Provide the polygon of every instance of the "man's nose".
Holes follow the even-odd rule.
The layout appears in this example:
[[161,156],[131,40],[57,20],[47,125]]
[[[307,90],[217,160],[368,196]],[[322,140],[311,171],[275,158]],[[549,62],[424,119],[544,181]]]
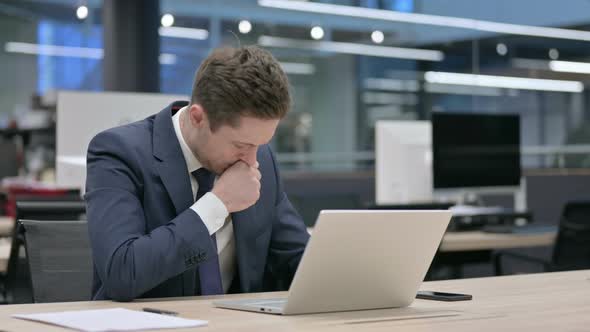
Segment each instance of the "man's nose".
[[255,166],[257,159],[256,161],[257,151],[258,147],[253,147],[249,149],[248,150],[248,151],[243,153],[243,154],[240,159],[246,163],[250,166]]

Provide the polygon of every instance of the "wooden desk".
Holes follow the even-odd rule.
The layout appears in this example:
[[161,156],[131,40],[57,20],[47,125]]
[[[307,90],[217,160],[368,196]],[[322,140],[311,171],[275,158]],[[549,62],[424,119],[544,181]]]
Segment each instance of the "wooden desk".
[[439,249],[442,252],[455,252],[464,251],[487,250],[547,246],[553,245],[557,234],[554,232],[526,234],[510,234],[488,233],[480,231],[469,231],[465,232],[447,232],[444,236]]
[[[447,331],[451,332],[476,331],[586,331],[590,325],[590,270],[583,271],[444,281],[423,283],[421,289],[468,293],[473,295],[473,301],[453,302],[443,302],[416,300],[410,308],[359,311],[282,317],[271,315],[214,308],[211,304],[212,297],[173,299],[148,302],[114,303],[110,301],[0,306],[0,327],[6,331],[68,331],[62,328],[10,318],[11,314],[121,307],[132,309],[140,309],[147,306],[180,312],[180,317],[209,320],[209,327],[195,329],[191,331],[308,331]],[[399,316],[446,314],[450,312],[458,316],[404,319]],[[225,298],[278,296],[285,293],[255,294],[225,296]]]

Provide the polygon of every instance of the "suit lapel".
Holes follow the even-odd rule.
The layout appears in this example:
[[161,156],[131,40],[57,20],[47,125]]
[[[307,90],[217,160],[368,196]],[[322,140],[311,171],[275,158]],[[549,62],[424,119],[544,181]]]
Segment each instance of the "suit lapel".
[[[194,201],[188,171],[180,145],[173,126],[172,119],[173,112],[186,105],[186,102],[175,102],[157,114],[154,121],[153,140],[153,154],[155,158],[155,167],[174,206],[177,215],[183,212],[191,206]],[[194,295],[196,284],[196,271],[194,268],[188,270],[183,273],[183,291],[184,295]]]
[[160,112],[155,118],[153,136],[153,152],[154,156],[157,160],[155,164],[164,185],[174,205],[177,214],[180,214],[192,205],[194,201],[186,164],[180,145],[176,136],[172,122],[172,109],[180,105],[174,103]]

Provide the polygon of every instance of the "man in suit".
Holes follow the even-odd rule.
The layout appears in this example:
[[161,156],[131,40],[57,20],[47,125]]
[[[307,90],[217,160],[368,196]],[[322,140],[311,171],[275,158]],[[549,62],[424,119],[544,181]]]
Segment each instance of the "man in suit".
[[128,301],[136,298],[205,295],[233,292],[257,292],[289,287],[309,237],[304,224],[285,194],[274,155],[268,145],[280,120],[288,112],[291,102],[287,77],[270,53],[257,47],[216,49],[201,65],[196,76],[190,102],[175,102],[160,112],[141,121],[103,131],[93,138],[88,148],[86,196],[88,224],[94,264],[93,300],[108,299]]

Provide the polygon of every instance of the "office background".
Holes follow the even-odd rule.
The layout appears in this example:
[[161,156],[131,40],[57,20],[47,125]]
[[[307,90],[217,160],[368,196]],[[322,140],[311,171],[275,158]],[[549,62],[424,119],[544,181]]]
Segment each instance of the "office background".
[[[556,61],[583,62],[588,55],[587,41],[576,38],[545,38],[526,35],[503,34],[435,25],[382,21],[367,18],[317,14],[305,11],[289,11],[260,6],[256,1],[160,1],[161,14],[173,14],[172,28],[189,28],[180,39],[176,30],[159,29],[159,62],[141,67],[152,82],[150,87],[128,86],[123,89],[178,94],[189,94],[194,70],[213,47],[258,43],[269,48],[284,65],[293,86],[295,108],[279,129],[274,144],[286,168],[310,171],[371,169],[374,144],[374,124],[379,119],[428,119],[431,111],[448,111],[518,113],[522,116],[523,167],[528,168],[585,168],[590,164],[586,149],[564,154],[568,149],[547,149],[551,147],[588,144],[590,140],[587,117],[587,91],[575,88],[563,93],[558,82],[546,89],[531,83],[527,89],[512,89],[436,83],[423,75],[428,71],[478,74],[584,82],[587,78],[583,64],[565,67],[575,72],[563,72]],[[118,41],[104,33],[103,1],[52,1],[4,1],[0,4],[2,87],[0,102],[0,127],[6,127],[36,107],[52,105],[32,105],[32,95],[44,97],[58,90],[112,91],[104,77],[107,70],[103,53],[105,42],[132,48],[147,46],[135,40]],[[401,12],[430,14],[515,24],[556,27],[583,30],[587,25],[588,1],[568,1],[568,6],[559,6],[553,1],[472,1],[366,0],[362,1],[320,1],[325,3],[383,9]],[[323,29],[322,41],[350,43],[344,52],[362,50],[362,45],[415,48],[432,51],[424,61],[385,56],[350,55],[342,52],[312,51],[305,43],[313,40],[310,31],[314,26]],[[76,10],[82,4],[89,10],[84,19],[77,18]],[[141,20],[141,12],[134,12],[126,20]],[[147,55],[150,51],[139,48],[136,55]],[[147,18],[149,9],[147,2],[141,5]],[[410,58],[420,55],[409,51]],[[114,56],[130,54],[118,52]],[[147,34],[138,31],[135,36]]]
[[[588,198],[590,158],[590,101],[586,86],[590,73],[590,29],[590,1],[568,0],[567,5],[549,0],[492,1],[454,0],[376,0],[282,1],[229,0],[209,1],[171,0],[118,1],[80,0],[2,0],[0,4],[0,127],[4,141],[17,144],[6,147],[0,177],[10,179],[17,175],[38,181],[55,182],[57,94],[62,90],[145,92],[179,95],[189,95],[196,68],[214,47],[257,44],[270,50],[281,63],[292,84],[294,109],[281,123],[272,142],[283,172],[288,193],[310,226],[321,208],[359,208],[375,205],[375,129],[377,120],[430,120],[432,112],[520,115],[521,163],[526,206],[540,225],[557,225],[566,202]],[[483,196],[484,204],[515,207],[512,196],[492,194]],[[550,257],[552,248],[548,247],[527,250],[539,257]],[[465,276],[489,274],[476,269]]]

